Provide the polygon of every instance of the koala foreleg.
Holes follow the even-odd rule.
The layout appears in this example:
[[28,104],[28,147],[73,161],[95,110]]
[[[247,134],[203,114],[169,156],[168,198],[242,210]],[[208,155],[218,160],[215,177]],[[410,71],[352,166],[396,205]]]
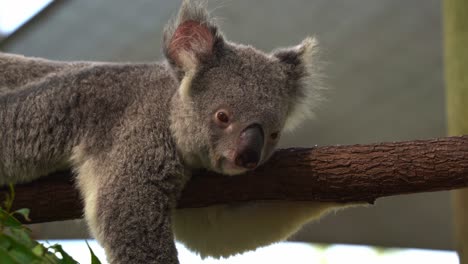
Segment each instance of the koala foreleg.
[[170,142],[162,142],[157,138],[146,141],[142,138],[146,135],[138,135],[136,140],[129,140],[124,144],[120,145],[102,156],[94,156],[86,158],[84,150],[75,150],[74,161],[78,171],[77,181],[85,201],[85,215],[92,233],[105,249],[109,263],[114,264],[148,263],[167,264],[178,263],[176,249],[170,223],[171,212],[175,205],[176,199],[184,183],[183,176]]

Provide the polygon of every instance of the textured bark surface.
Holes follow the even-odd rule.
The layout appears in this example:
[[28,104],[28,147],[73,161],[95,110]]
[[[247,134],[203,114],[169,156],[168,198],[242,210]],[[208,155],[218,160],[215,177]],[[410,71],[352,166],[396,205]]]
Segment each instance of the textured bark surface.
[[[454,189],[468,186],[468,136],[428,140],[362,145],[320,147],[308,149],[286,149],[277,151],[268,163],[254,171],[244,175],[230,177],[207,172],[196,172],[183,193],[179,203],[180,208],[205,206],[223,203],[231,203],[258,200],[285,200],[351,202],[371,202],[380,197],[411,193]],[[67,171],[32,183],[16,187],[17,196],[14,204],[16,208],[27,207],[31,209],[31,217],[34,222],[56,221],[81,217],[82,204],[77,191],[73,188],[72,177]]]

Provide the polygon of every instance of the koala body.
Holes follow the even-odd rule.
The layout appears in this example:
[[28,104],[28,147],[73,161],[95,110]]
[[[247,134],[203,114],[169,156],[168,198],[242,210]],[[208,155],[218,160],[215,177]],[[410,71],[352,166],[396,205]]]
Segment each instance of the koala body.
[[164,62],[144,64],[121,64],[94,62],[59,62],[0,53],[0,184],[28,182],[58,170],[71,167],[76,174],[76,182],[84,200],[85,216],[92,233],[104,247],[110,263],[178,263],[173,234],[190,248],[205,256],[227,256],[248,250],[286,238],[306,222],[319,216],[335,205],[326,203],[259,202],[242,205],[225,205],[203,208],[176,210],[176,202],[193,169],[203,168],[227,175],[235,175],[256,168],[271,156],[282,132],[293,128],[309,116],[318,96],[313,56],[316,52],[316,41],[310,37],[297,46],[264,53],[252,47],[229,42],[222,35],[203,7],[190,1],[184,1],[176,19],[169,24],[164,33]]

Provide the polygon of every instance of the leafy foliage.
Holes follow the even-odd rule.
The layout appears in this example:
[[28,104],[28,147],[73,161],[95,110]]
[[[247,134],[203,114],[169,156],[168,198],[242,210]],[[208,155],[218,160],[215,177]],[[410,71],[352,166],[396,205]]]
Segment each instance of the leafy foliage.
[[[5,200],[0,207],[0,263],[5,264],[80,264],[63,250],[61,246],[57,244],[46,246],[38,242],[31,238],[31,230],[22,224],[15,216],[20,216],[29,222],[29,209],[24,208],[19,210],[11,211],[12,206],[15,195],[14,188],[10,184],[10,192],[6,194]],[[88,245],[90,251],[92,264],[102,264],[99,260]]]

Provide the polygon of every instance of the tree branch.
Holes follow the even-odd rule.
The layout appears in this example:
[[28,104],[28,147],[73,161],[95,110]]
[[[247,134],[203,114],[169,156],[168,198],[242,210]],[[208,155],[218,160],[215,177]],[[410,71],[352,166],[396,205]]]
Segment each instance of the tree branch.
[[[394,195],[456,189],[468,186],[468,136],[426,140],[362,145],[317,147],[313,148],[298,148],[278,150],[265,165],[250,173],[238,176],[224,176],[209,172],[195,172],[183,193],[178,206],[182,208],[207,206],[215,204],[265,200],[325,201],[330,202],[366,202],[373,203],[377,198]],[[31,208],[31,218],[34,223],[82,218],[82,204],[78,192],[73,186],[73,181],[70,172],[61,172],[28,184],[16,186],[15,208]]]

